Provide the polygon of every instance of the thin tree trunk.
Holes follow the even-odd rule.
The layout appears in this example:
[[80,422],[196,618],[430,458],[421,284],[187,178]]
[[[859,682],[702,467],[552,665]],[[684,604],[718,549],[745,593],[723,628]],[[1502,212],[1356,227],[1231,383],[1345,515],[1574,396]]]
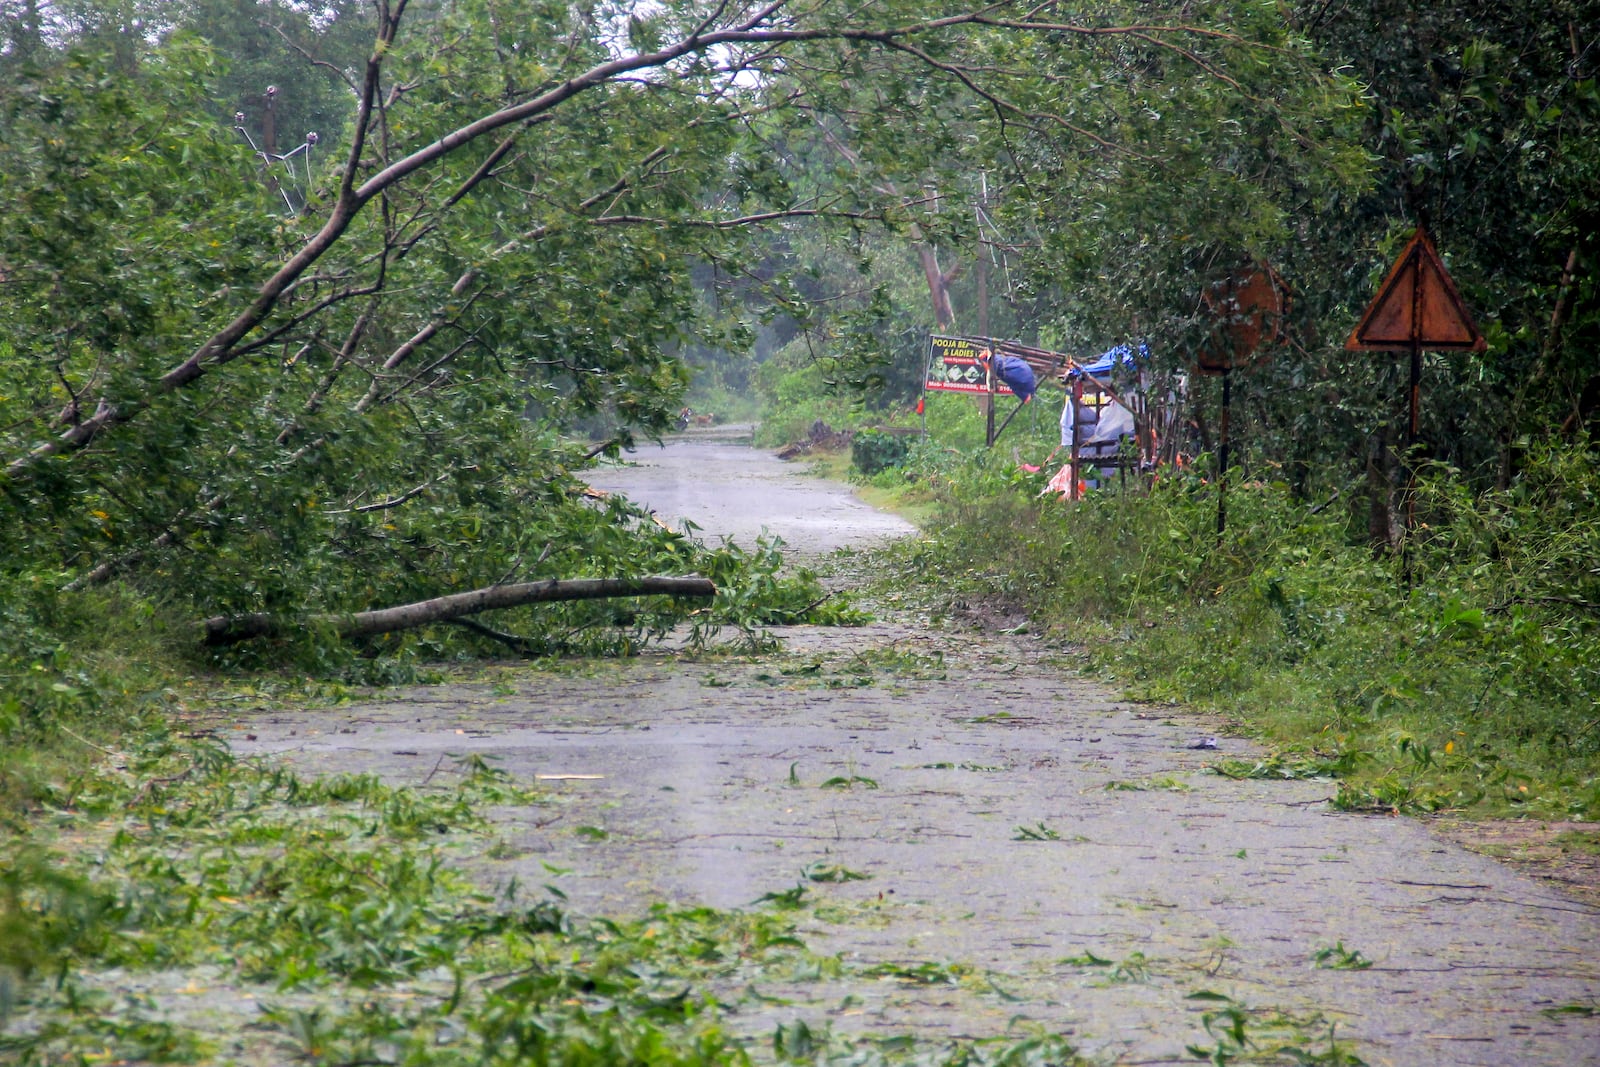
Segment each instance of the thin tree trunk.
[[573,579],[499,585],[387,608],[351,614],[319,614],[289,616],[260,613],[209,618],[203,621],[203,642],[209,646],[224,646],[263,636],[278,636],[313,626],[330,626],[339,637],[368,636],[442,622],[483,611],[541,602],[628,597],[646,595],[666,595],[707,598],[716,595],[714,582],[698,576],[676,577],[656,576],[631,579]]
[[937,261],[937,254],[933,245],[924,240],[916,245],[917,253],[927,281],[936,322],[936,329],[947,329],[954,323],[955,319],[948,287],[948,277],[941,269]]

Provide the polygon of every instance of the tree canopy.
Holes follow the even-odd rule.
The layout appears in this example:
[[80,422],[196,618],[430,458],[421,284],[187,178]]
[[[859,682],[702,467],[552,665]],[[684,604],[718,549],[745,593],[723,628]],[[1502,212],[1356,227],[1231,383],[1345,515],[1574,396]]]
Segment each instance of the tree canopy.
[[512,579],[627,576],[686,551],[619,504],[585,496],[577,471],[667,430],[687,381],[685,350],[743,351],[772,317],[821,332],[828,354],[893,365],[906,389],[921,330],[978,318],[967,249],[980,237],[1005,274],[995,318],[1017,333],[1084,348],[1141,336],[1178,369],[1206,327],[1197,295],[1214,272],[1258,259],[1277,263],[1303,295],[1297,347],[1262,377],[1256,433],[1302,463],[1348,454],[1387,417],[1382,362],[1336,358],[1340,326],[1369,294],[1373,273],[1416,221],[1436,228],[1494,343],[1486,356],[1455,358],[1448,383],[1452,441],[1502,441],[1504,448],[1447,448],[1462,459],[1500,461],[1518,435],[1592,410],[1594,117],[1593,20],[1577,4],[1561,27],[1489,6],[1395,14],[1382,4],[1278,7],[1224,0],[1199,4],[705,3],[376,0],[369,4],[11,0],[0,90],[0,173],[13,218],[0,237],[0,554],[13,587],[76,589],[115,578],[197,615],[301,608],[347,612]]

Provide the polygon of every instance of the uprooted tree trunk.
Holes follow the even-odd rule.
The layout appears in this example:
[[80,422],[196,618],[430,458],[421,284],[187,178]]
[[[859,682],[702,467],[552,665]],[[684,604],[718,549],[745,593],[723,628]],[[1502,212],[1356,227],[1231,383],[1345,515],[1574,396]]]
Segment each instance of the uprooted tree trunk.
[[339,637],[367,636],[447,621],[484,611],[541,602],[661,595],[708,598],[717,594],[713,581],[697,576],[675,577],[655,576],[629,579],[573,579],[499,585],[371,611],[344,614],[334,613],[290,616],[261,613],[213,617],[203,621],[204,643],[209,646],[227,646],[257,637],[284,635],[309,627],[331,627]]

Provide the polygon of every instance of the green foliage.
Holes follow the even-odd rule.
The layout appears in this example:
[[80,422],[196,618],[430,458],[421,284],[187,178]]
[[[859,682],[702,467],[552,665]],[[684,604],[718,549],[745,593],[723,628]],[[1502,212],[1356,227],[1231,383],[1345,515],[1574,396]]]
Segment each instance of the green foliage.
[[1334,945],[1318,949],[1312,955],[1313,965],[1319,968],[1345,970],[1364,970],[1373,966],[1373,961],[1357,950],[1347,949],[1341,940]]
[[696,414],[713,416],[718,424],[755,422],[759,413],[759,402],[747,380],[747,374],[733,375],[719,365],[695,365],[685,401]]
[[829,378],[829,365],[815,362],[797,350],[790,350],[764,363],[757,373],[757,382],[764,399],[755,441],[759,445],[776,446],[806,439],[813,426],[820,422],[836,430],[849,429],[861,424],[867,417],[864,407]]
[[1595,48],[1596,23],[1579,5],[1553,17],[1471,0],[1411,9],[1377,0],[1365,0],[1331,12],[1301,11],[1306,31],[1333,60],[1346,63],[1370,93],[1373,105],[1363,116],[1363,141],[1378,163],[1378,180],[1351,217],[1357,231],[1377,236],[1373,269],[1381,271],[1413,224],[1423,224],[1450,257],[1450,268],[1490,345],[1488,352],[1430,361],[1425,433],[1437,456],[1476,476],[1514,462],[1513,442],[1569,419],[1581,423],[1594,413],[1593,356],[1600,307],[1594,287],[1597,142],[1594,135],[1600,112],[1593,71],[1577,59]]
[[871,876],[848,868],[838,864],[830,864],[819,861],[806,867],[802,873],[806,880],[814,882],[831,883],[843,883],[857,881],[870,880]]
[[758,537],[755,551],[747,553],[728,540],[708,558],[702,572],[718,584],[719,593],[706,617],[696,617],[695,643],[703,643],[725,626],[733,626],[747,634],[765,625],[791,625],[805,622],[829,625],[859,624],[870,617],[852,606],[848,593],[825,593],[816,574],[807,568],[784,568],[781,538]]
[[[38,626],[16,634],[18,643],[55,649],[83,642],[51,599],[119,579],[123,597],[163,628],[218,613],[356,611],[512,580],[701,571],[729,591],[718,609],[695,616],[703,631],[846,613],[803,575],[779,578],[776,547],[706,549],[656,528],[623,503],[590,500],[578,472],[595,457],[667,429],[689,375],[672,355],[703,326],[720,340],[738,333],[697,306],[688,259],[731,254],[744,237],[696,227],[708,209],[698,193],[726,166],[734,126],[692,118],[715,94],[640,93],[597,86],[591,102],[543,130],[541,151],[508,156],[485,183],[471,152],[441,161],[429,182],[389,187],[381,203],[347,216],[329,155],[313,173],[304,213],[287,212],[237,134],[206,117],[218,95],[240,90],[204,42],[165,23],[146,36],[84,34],[33,54],[0,93],[0,174],[26,223],[0,233],[0,312],[11,327],[0,345],[0,442],[11,468],[0,484],[0,579]],[[548,68],[607,56],[602,41],[574,51],[567,36],[592,31],[570,14],[541,10],[529,42],[509,48],[488,31],[491,11],[465,5],[419,16],[412,37],[376,58],[413,87],[364,132],[375,156],[388,164],[476,116],[469,109],[524,79],[538,85]],[[350,650],[314,633],[229,654],[235,666],[284,664],[381,682],[407,657],[473,654],[497,646],[459,633],[384,637]],[[509,618],[525,649],[627,651],[685,619],[690,606],[581,604]],[[318,272],[246,311],[254,329],[241,348],[188,359],[277,272],[301,270],[292,257],[326,225],[339,241],[321,250]],[[344,5],[287,32],[350,58],[351,35],[398,32],[398,23],[366,26]],[[259,72],[270,51],[224,0],[185,7],[181,20],[251,38],[239,58]],[[605,204],[647,220],[600,227],[566,193],[621,185]],[[592,108],[613,116],[607,138],[592,137]],[[294,22],[303,12],[260,9],[262,21]],[[17,670],[31,671],[41,656],[18,645]],[[308,81],[281,78],[285,97]]]
[[[765,379],[794,427],[854,416],[850,390],[872,380],[891,387],[864,407],[894,409],[916,391],[926,330],[910,296],[927,278],[941,242],[965,236],[966,222],[909,205],[895,183],[938,187],[985,160],[1009,158],[1008,182],[1054,181],[1084,162],[1073,143],[1055,140],[1045,157],[1008,156],[973,119],[970,85],[910,51],[870,47],[823,8],[814,40],[776,43],[797,55],[758,90],[734,93],[705,51],[708,27],[737,25],[743,14],[684,2],[629,26],[628,42],[684,46],[682,63],[640,57],[637,81],[612,72],[617,39],[580,11],[522,3],[372,10],[257,5],[246,22],[232,0],[202,0],[142,26],[117,5],[80,4],[85,20],[50,38],[31,31],[0,94],[1,174],[24,222],[0,235],[0,313],[12,327],[0,351],[0,551],[5,581],[34,597],[116,581],[159,622],[241,612],[350,612],[518,578],[606,576],[653,567],[735,568],[663,539],[627,512],[585,500],[577,473],[592,459],[668,429],[689,377],[677,353],[791,339]],[[1192,47],[1254,84],[1277,79],[1283,33],[1272,17],[1219,6],[1223,37],[1177,28],[1140,39],[1146,73],[1127,79],[1129,56],[1057,35],[972,26],[913,31],[927,54],[982,61],[1033,123],[1039,95],[1106,65],[1129,105],[1152,93],[1194,97],[1209,118],[1259,107],[1190,69]],[[289,201],[232,129],[205,117],[237,107],[241,90],[292,54],[283,121],[333,121],[325,82],[341,66],[363,101],[341,143],[363,145],[361,157],[306,156],[302,190]],[[383,638],[351,651],[313,635],[238,653],[232,662],[354,672],[359,654],[379,681],[399,655],[459,655],[488,647],[465,635]],[[664,630],[673,612],[588,605],[520,615],[528,649],[627,648]],[[724,618],[737,624],[817,609],[798,587],[759,577],[730,581]],[[1125,110],[1098,107],[1094,120],[1131,146],[1194,144],[1128,125]],[[1326,84],[1292,62],[1310,95],[1269,108],[1314,127]],[[1341,149],[1271,156],[1310,181]],[[903,236],[934,256],[908,267]],[[798,223],[768,236],[751,219]],[[576,95],[538,96],[558,83]]]
[[[1021,36],[997,42],[1008,62],[1035,71],[1035,79],[1018,84],[1014,101],[1025,111],[1048,111],[1064,92],[1073,100],[1070,119],[1033,130],[1024,143],[1002,141],[1012,164],[990,209],[1027,266],[1026,297],[1038,295],[1049,332],[1085,356],[1140,334],[1150,341],[1165,366],[1182,366],[1205,332],[1195,296],[1216,268],[1254,257],[1281,258],[1295,228],[1366,184],[1367,157],[1355,140],[1362,108],[1357,83],[1333,70],[1275,9],[1244,3],[1215,3],[1183,14],[1184,23],[1208,27],[1204,35],[1179,32],[1136,42],[1105,38],[1079,49],[1049,35]],[[1103,141],[1081,136],[1092,129]]]
[[[284,155],[304,143],[308,133],[318,133],[313,159],[344,150],[350,117],[349,89],[342,75],[363,65],[378,29],[369,7],[354,0],[330,0],[314,10],[279,0],[264,4],[251,0],[186,0],[180,5],[169,5],[166,14],[208,41],[227,62],[213,92],[210,110],[224,126],[233,126],[236,112],[244,112],[244,130],[260,149]],[[274,88],[270,103],[274,142],[270,149],[266,142],[269,103],[265,90]]]
[[59,592],[44,581],[0,581],[0,834],[9,829],[17,816],[39,803],[62,778],[71,776],[82,762],[100,758],[119,732],[155,720],[178,707],[181,676],[192,666],[174,646],[174,620],[162,617],[154,604],[117,588],[73,596]]
[[1452,809],[1588,818],[1600,811],[1600,735],[1593,724],[1600,677],[1593,669],[1600,641],[1587,564],[1600,523],[1600,490],[1588,448],[1550,446],[1530,452],[1526,473],[1504,493],[1473,493],[1454,471],[1434,467],[1418,493],[1419,530],[1407,560],[1373,558],[1352,515],[1326,510],[1314,515],[1283,486],[1251,483],[1230,486],[1228,534],[1216,537],[1214,489],[1195,476],[1167,473],[1146,490],[1093,492],[1076,505],[1036,495],[1036,479],[977,456],[923,471],[945,508],[937,541],[904,546],[905,570],[992,610],[1027,613],[1033,629],[1053,628],[1089,645],[1091,661],[1142,697],[1178,699],[1223,710],[1286,748],[1260,762],[1219,761],[1216,770],[1235,777],[1340,777],[1339,807],[1410,811]]
[[[580,916],[555,899],[524,901],[514,884],[492,895],[457,869],[463,857],[481,857],[491,805],[542,805],[548,798],[479,760],[464,760],[433,788],[393,788],[365,775],[302,780],[280,770],[235,762],[216,748],[151,734],[129,753],[127,771],[90,776],[0,878],[0,1049],[9,1062],[44,1065],[92,1048],[105,1057],[153,1062],[198,1062],[242,1053],[340,1063],[375,1060],[445,1067],[551,1061],[740,1067],[751,1062],[750,1035],[737,1035],[725,1020],[749,1005],[771,1000],[757,984],[814,981],[824,976],[951,985],[974,972],[965,966],[927,961],[853,964],[812,955],[795,931],[813,891],[867,877],[838,865],[810,866],[801,885],[763,897],[764,907],[741,912],[659,906],[633,917]],[[846,1035],[795,1018],[774,1039],[781,1055],[872,1065],[1081,1063],[1060,1037],[929,1045]],[[162,1008],[153,990],[176,977],[202,1006],[211,982],[229,995],[193,1013]]]
[[1052,841],[1061,839],[1059,833],[1048,827],[1040,821],[1035,827],[1017,826],[1012,840],[1027,841]]
[[869,476],[903,465],[911,446],[911,439],[905,436],[873,431],[858,431],[853,437],[851,443],[851,458],[855,470],[864,475]]
[[1350,1051],[1335,1038],[1335,1025],[1317,1013],[1301,1018],[1278,1011],[1253,1009],[1225,995],[1209,991],[1202,991],[1189,995],[1188,999],[1217,1006],[1202,1012],[1201,1021],[1210,1044],[1190,1044],[1185,1048],[1195,1059],[1223,1067],[1234,1062],[1272,1062],[1339,1067],[1365,1067],[1365,1061]]

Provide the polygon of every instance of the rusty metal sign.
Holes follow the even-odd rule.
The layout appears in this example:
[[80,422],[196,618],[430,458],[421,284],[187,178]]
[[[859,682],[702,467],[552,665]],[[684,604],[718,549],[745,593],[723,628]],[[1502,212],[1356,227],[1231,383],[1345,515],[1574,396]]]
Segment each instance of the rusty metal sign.
[[1473,321],[1453,281],[1433,245],[1420,227],[1390,270],[1378,293],[1344,345],[1348,351],[1377,350],[1408,351],[1427,349],[1460,349],[1483,352],[1487,343]]
[[1259,262],[1233,269],[1209,283],[1200,295],[1213,318],[1209,336],[1196,355],[1195,373],[1222,377],[1218,487],[1217,533],[1220,540],[1226,528],[1228,474],[1231,458],[1231,403],[1233,370],[1247,370],[1265,360],[1264,349],[1287,338],[1287,321],[1292,296],[1285,281],[1266,263]]
[[1210,336],[1196,356],[1196,370],[1201,374],[1223,374],[1233,369],[1242,369],[1260,362],[1261,348],[1287,339],[1286,324],[1291,304],[1291,293],[1286,283],[1267,263],[1257,263],[1231,271],[1210,283],[1202,293],[1202,300],[1216,320]]
[[1415,526],[1416,475],[1413,453],[1419,437],[1422,349],[1486,350],[1486,340],[1478,330],[1444,264],[1424,231],[1419,226],[1345,344],[1346,351],[1401,351],[1409,353],[1407,480],[1405,491],[1405,534],[1401,568],[1407,586],[1410,581],[1410,535]]

